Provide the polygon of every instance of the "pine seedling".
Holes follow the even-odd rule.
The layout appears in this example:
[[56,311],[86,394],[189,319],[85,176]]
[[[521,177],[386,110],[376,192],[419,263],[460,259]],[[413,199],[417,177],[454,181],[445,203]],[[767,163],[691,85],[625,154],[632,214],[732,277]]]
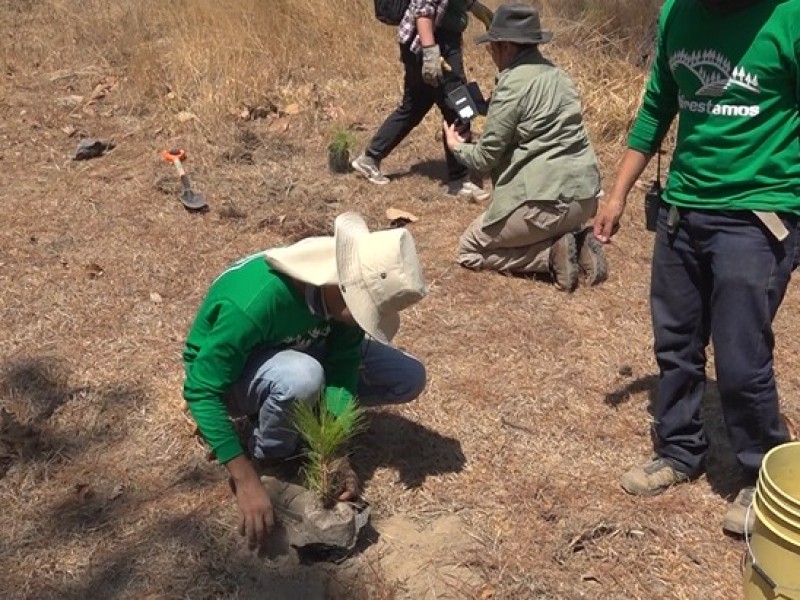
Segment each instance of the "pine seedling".
[[297,402],[294,409],[294,426],[306,444],[306,464],[303,469],[303,474],[305,487],[318,495],[324,507],[330,507],[335,504],[337,491],[337,467],[341,458],[341,453],[354,436],[362,430],[365,424],[363,409],[359,407],[356,400],[350,398],[345,402],[338,401],[334,403],[343,407],[337,416],[331,411],[325,398],[321,395],[316,402]]
[[347,172],[349,168],[351,150],[355,147],[356,138],[352,131],[344,127],[340,127],[335,130],[328,145],[329,159],[329,166],[332,171],[339,173]]

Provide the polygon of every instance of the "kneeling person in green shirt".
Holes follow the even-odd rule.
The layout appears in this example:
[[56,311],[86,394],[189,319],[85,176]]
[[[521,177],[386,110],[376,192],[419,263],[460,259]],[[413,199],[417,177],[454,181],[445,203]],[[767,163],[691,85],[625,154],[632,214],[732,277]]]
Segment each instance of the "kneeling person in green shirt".
[[[409,402],[418,396],[425,386],[426,374],[422,362],[389,344],[399,327],[399,312],[422,299],[427,292],[413,238],[405,228],[371,232],[359,214],[345,213],[336,218],[333,237],[312,237],[286,247],[270,249],[235,262],[213,281],[190,330],[183,355],[186,373],[184,396],[201,434],[218,460],[228,468],[240,513],[240,532],[247,537],[251,547],[262,544],[273,522],[272,506],[247,454],[257,461],[284,459],[296,454],[299,439],[292,422],[295,402],[313,402],[323,394],[328,407],[335,415],[354,395],[363,406]],[[229,417],[248,416],[256,423],[245,453]],[[341,499],[354,499],[359,490],[347,489]]]

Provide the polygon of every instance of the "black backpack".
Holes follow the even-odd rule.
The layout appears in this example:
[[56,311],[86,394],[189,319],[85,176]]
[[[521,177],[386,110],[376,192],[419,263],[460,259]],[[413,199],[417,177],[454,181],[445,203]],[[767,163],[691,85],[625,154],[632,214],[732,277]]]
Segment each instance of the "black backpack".
[[378,20],[388,25],[395,26],[399,25],[403,18],[410,4],[410,0],[374,0],[375,11],[375,15]]

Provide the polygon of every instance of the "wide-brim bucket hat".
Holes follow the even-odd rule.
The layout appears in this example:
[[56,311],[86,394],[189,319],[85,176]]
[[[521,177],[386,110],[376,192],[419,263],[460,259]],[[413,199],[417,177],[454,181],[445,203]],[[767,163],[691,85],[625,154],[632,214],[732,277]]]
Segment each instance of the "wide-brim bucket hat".
[[523,4],[509,4],[498,7],[490,26],[484,34],[477,36],[474,40],[476,44],[505,41],[521,44],[544,44],[550,42],[553,36],[552,32],[542,30],[539,13],[536,8]]
[[265,252],[266,261],[277,270],[311,285],[338,285],[346,305],[357,324],[372,338],[389,344],[399,329],[401,311],[422,299],[428,293],[413,237],[407,229],[400,228],[370,232],[362,216],[353,212],[340,214],[335,220],[333,237],[311,237],[286,247],[272,249]]

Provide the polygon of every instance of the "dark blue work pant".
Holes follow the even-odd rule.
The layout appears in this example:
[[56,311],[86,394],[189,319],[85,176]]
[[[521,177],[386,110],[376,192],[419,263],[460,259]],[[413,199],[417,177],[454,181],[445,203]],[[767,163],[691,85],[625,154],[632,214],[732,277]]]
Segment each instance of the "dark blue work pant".
[[727,433],[738,460],[749,477],[755,478],[765,453],[789,437],[781,418],[773,364],[774,337],[772,323],[786,291],[798,249],[797,216],[780,215],[790,234],[784,241],[778,241],[751,211],[707,211],[683,210],[676,231],[669,233],[667,223],[668,205],[662,204],[659,214],[652,265],[651,304],[655,351],[660,373],[654,409],[656,453],[684,472],[696,474],[702,471],[708,444],[701,416],[701,406],[705,384],[706,348],[710,338],[713,344],[717,381]]

